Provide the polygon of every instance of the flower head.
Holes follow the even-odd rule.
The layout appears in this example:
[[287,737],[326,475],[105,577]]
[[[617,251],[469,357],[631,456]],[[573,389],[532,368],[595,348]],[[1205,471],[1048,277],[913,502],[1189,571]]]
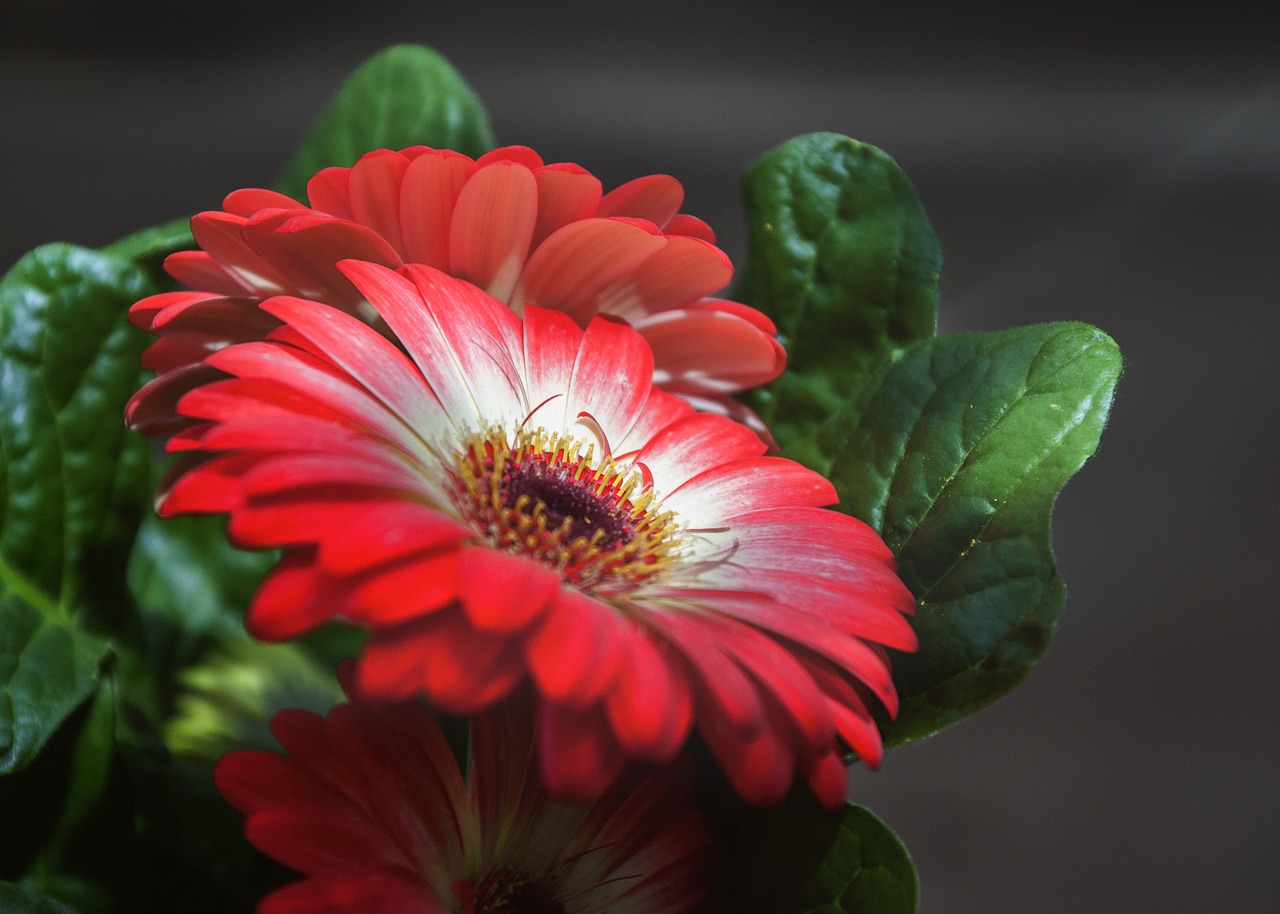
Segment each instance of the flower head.
[[246,835],[261,851],[303,874],[304,879],[273,892],[260,903],[259,914],[353,914],[366,911],[471,914],[645,914],[690,912],[704,896],[711,842],[703,820],[683,804],[690,781],[688,765],[675,765],[654,774],[632,788],[620,786],[590,806],[574,806],[549,799],[530,765],[534,745],[530,717],[500,707],[471,720],[470,771],[465,780],[439,726],[419,702],[379,706],[358,701],[333,708],[325,718],[299,709],[277,713],[271,728],[288,754],[246,749],[225,756],[214,773],[220,790],[246,817]]
[[912,597],[894,573],[891,551],[865,523],[822,507],[837,501],[832,485],[818,474],[783,458],[765,456],[758,435],[723,416],[699,412],[652,384],[652,355],[642,336],[622,323],[597,317],[582,331],[563,313],[529,307],[522,318],[475,286],[421,265],[394,271],[368,262],[344,262],[339,268],[393,331],[405,350],[343,311],[313,301],[277,296],[262,306],[282,324],[266,340],[229,346],[208,356],[209,365],[231,377],[188,392],[179,409],[196,424],[170,439],[169,449],[184,453],[159,501],[161,513],[227,512],[232,540],[248,548],[283,548],[286,554],[251,604],[246,624],[261,639],[288,639],[337,616],[370,631],[354,673],[361,690],[386,698],[421,694],[451,714],[474,713],[531,681],[539,699],[543,771],[553,792],[591,797],[607,787],[627,759],[670,760],[696,727],[743,796],[759,803],[781,798],[798,768],[826,803],[841,803],[846,789],[841,738],[869,763],[878,764],[882,746],[867,704],[873,696],[893,711],[897,703],[884,646],[913,650]]
[[281,293],[325,302],[383,327],[357,287],[336,266],[348,257],[394,267],[410,263],[429,265],[468,281],[521,312],[527,305],[563,311],[583,327],[596,314],[610,314],[632,324],[655,350],[655,382],[699,407],[755,421],[729,394],[772,381],[783,369],[784,354],[772,322],[751,307],[710,296],[729,282],[733,270],[706,223],[680,212],[684,188],[667,175],[647,175],[603,194],[601,181],[574,164],[545,164],[530,148],[499,148],[475,160],[452,151],[418,147],[367,153],[353,167],[323,169],[308,182],[309,207],[274,191],[247,188],[227,196],[223,211],[203,212],[191,221],[200,250],[173,254],[165,263],[170,274],[193,290],[154,295],[134,305],[131,320],[161,337],[148,352],[145,365],[159,373],[131,405],[135,423],[156,433],[170,433],[186,424],[173,408],[181,394],[215,376],[203,358],[225,344],[262,338],[280,323],[256,306],[265,298]]

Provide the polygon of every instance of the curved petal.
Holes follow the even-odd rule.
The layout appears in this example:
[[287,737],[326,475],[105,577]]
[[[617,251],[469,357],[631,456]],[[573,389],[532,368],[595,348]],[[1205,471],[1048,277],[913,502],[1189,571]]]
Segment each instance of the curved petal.
[[506,635],[476,631],[460,608],[455,607],[399,626],[375,629],[355,666],[355,682],[361,693],[384,698],[405,698],[421,692],[438,708],[450,714],[469,714],[503,697],[524,678],[524,670],[510,639]]
[[462,433],[474,432],[523,415],[518,366],[508,342],[519,337],[517,322],[509,310],[473,286],[428,267],[410,266],[406,277],[368,263],[345,260],[343,270],[372,303],[403,344],[439,399],[453,425]]
[[715,525],[745,511],[774,507],[813,506],[819,507],[835,503],[839,499],[832,484],[818,473],[784,458],[766,456],[727,462],[701,473],[663,497],[665,506],[685,516],[698,518],[702,525]]
[[535,622],[550,606],[560,587],[560,577],[551,570],[524,557],[501,553],[487,546],[462,548],[458,556],[459,596],[464,610],[471,623],[479,629],[498,632],[517,632]]
[[595,215],[602,197],[602,187],[600,181],[588,172],[578,166],[569,164],[559,164],[537,169],[534,174],[538,190],[538,214],[531,245],[534,249],[555,231],[566,225]]
[[597,318],[588,325],[580,345],[565,399],[570,415],[565,417],[571,422],[581,414],[588,414],[607,438],[604,444],[612,449],[612,442],[621,441],[630,432],[650,393],[653,370],[652,354],[639,335],[626,326]]
[[606,194],[602,200],[597,216],[621,216],[645,219],[660,227],[665,226],[677,213],[684,200],[684,190],[682,184],[672,176],[659,174],[637,178],[623,184]]
[[659,312],[694,302],[727,285],[732,278],[733,268],[727,256],[712,244],[684,236],[668,236],[666,245],[656,251],[619,282],[600,294],[600,311],[622,317],[633,322],[652,312]]
[[588,596],[564,586],[557,593],[549,611],[545,613],[541,625],[525,642],[524,651],[529,672],[540,693],[552,701],[584,706],[596,703],[616,678],[623,655],[622,640],[627,637],[611,609]]
[[350,195],[353,220],[369,227],[380,236],[401,255],[406,250],[401,230],[400,203],[402,182],[411,162],[403,155],[389,150],[380,150],[361,157],[349,171]]
[[537,216],[537,182],[527,166],[504,160],[498,160],[480,168],[467,182],[458,196],[450,229],[450,269],[453,274],[471,282],[503,302],[509,300],[529,251]]
[[694,476],[718,463],[757,457],[764,453],[764,445],[753,431],[719,416],[697,413],[687,415],[667,425],[651,437],[635,458],[636,462],[645,464],[651,472],[655,490],[660,493],[672,491]]
[[610,724],[616,739],[629,756],[660,762],[671,759],[687,738],[693,719],[693,702],[688,679],[680,662],[671,655],[670,647],[642,631],[625,640],[627,656],[620,664],[617,682],[608,693],[605,704]]
[[597,797],[618,777],[626,758],[612,738],[599,708],[584,710],[559,704],[544,703],[540,710],[539,720],[541,768],[548,793],[562,799],[588,801]]
[[656,367],[655,382],[674,392],[685,392],[725,394],[767,383],[777,377],[785,366],[785,353],[780,344],[754,326],[732,314],[721,312],[675,309],[647,315],[633,323],[653,350]]
[[668,241],[653,228],[631,221],[615,219],[589,219],[569,224],[549,236],[530,256],[510,302],[517,311],[528,305],[551,308],[565,312],[582,326],[596,313],[596,298],[600,292],[631,272]]
[[467,157],[447,151],[431,151],[415,158],[404,174],[400,189],[399,206],[404,257],[407,262],[423,264],[445,270],[450,268],[449,235],[456,202],[463,187],[476,171],[475,163]]

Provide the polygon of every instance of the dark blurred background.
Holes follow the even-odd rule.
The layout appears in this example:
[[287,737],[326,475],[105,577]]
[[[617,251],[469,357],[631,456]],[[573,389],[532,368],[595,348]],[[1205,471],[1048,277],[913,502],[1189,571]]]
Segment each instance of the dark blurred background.
[[942,330],[993,329],[1056,318],[1092,321],[1116,337],[1128,361],[1100,453],[1063,492],[1055,516],[1055,544],[1069,599],[1053,646],[1037,671],[1010,697],[934,739],[890,752],[880,773],[855,772],[852,791],[904,837],[921,871],[923,912],[1273,911],[1280,888],[1276,861],[1280,604],[1274,583],[1278,548],[1276,251],[1280,243],[1280,34],[1266,9],[1217,4],[1196,12],[1056,4],[959,10],[941,2],[871,9],[857,3],[745,0],[724,7],[657,0],[606,13],[602,4],[552,2],[467,7],[400,0],[229,0],[201,6],[153,1],[9,0],[0,3],[0,262],[7,266],[29,248],[54,239],[98,246],[141,227],[216,205],[234,187],[269,184],[340,79],[372,53],[393,42],[426,42],[446,54],[486,101],[499,141],[532,144],[549,160],[576,160],[610,185],[659,170],[685,181],[688,211],[711,221],[737,264],[746,253],[737,177],[746,164],[790,135],[823,129],[845,133],[887,149],[911,177],[943,243]]

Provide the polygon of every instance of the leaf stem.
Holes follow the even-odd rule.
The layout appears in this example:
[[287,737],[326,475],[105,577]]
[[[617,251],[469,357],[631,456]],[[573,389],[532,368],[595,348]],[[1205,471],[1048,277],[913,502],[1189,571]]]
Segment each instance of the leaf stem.
[[0,555],[0,584],[50,620],[64,621],[66,616],[61,607],[27,579],[19,570],[10,565],[3,555]]

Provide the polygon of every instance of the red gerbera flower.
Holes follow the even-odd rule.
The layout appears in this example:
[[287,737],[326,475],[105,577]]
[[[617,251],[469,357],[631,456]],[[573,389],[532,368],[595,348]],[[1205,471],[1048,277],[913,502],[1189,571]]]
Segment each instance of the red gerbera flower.
[[670,760],[695,726],[745,799],[763,803],[781,798],[798,767],[828,804],[843,802],[846,776],[837,734],[873,766],[882,757],[879,736],[866,704],[872,694],[893,711],[897,702],[883,645],[913,650],[912,596],[894,573],[892,554],[875,532],[854,518],[820,507],[838,500],[828,480],[792,461],[766,456],[759,436],[723,416],[702,413],[652,385],[652,355],[642,336],[623,324],[597,317],[583,332],[563,313],[528,307],[523,319],[476,287],[424,266],[392,270],[358,261],[339,267],[389,326],[406,351],[339,309],[297,298],[269,298],[262,308],[284,324],[267,340],[230,346],[208,356],[209,365],[234,377],[189,392],[179,408],[199,424],[170,439],[170,450],[190,452],[158,505],[162,513],[229,512],[228,533],[239,546],[287,550],[249,609],[247,625],[261,639],[287,639],[337,616],[371,632],[354,674],[363,691],[398,698],[421,692],[446,712],[472,714],[530,680],[539,695],[543,770],[553,792],[591,797],[607,787],[627,758]]
[[269,894],[258,906],[259,914],[447,914],[604,914],[676,914],[692,910],[705,894],[710,842],[702,819],[685,807],[690,768],[680,765],[661,770],[631,790],[616,788],[592,806],[572,806],[549,799],[530,765],[534,747],[529,715],[490,711],[471,721],[471,771],[465,780],[438,725],[419,702],[380,707],[357,702],[336,707],[324,718],[299,709],[280,712],[271,728],[289,755],[246,749],[224,756],[215,772],[218,787],[247,818],[245,832],[252,845],[306,877]]
[[226,197],[223,210],[198,214],[191,223],[200,250],[173,254],[164,265],[172,276],[195,290],[154,295],[135,304],[130,319],[161,337],[147,353],[144,365],[160,373],[135,399],[134,422],[156,434],[166,434],[186,424],[172,409],[179,395],[213,377],[203,356],[229,343],[261,338],[279,323],[256,306],[265,297],[283,293],[325,302],[382,326],[360,292],[336,266],[346,257],[397,267],[409,263],[426,264],[467,280],[521,312],[528,305],[565,311],[582,327],[598,312],[623,318],[643,335],[655,352],[655,382],[701,408],[760,423],[729,394],[772,381],[786,361],[773,324],[753,308],[709,296],[729,283],[733,270],[706,223],[679,212],[684,188],[671,176],[650,174],[603,194],[600,180],[572,163],[547,164],[525,147],[499,148],[475,160],[452,151],[415,147],[401,151],[379,150],[366,154],[352,167],[323,169],[308,182],[309,207],[274,191],[245,188]]

